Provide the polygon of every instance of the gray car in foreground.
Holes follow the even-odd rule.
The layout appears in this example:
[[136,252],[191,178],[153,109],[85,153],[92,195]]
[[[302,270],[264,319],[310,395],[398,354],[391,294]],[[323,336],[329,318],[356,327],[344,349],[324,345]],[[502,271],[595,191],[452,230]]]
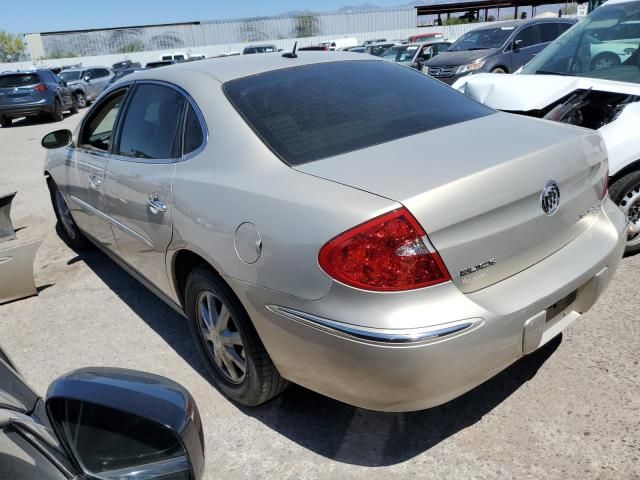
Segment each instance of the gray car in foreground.
[[459,396],[552,339],[593,305],[609,282],[622,256],[627,219],[606,195],[607,163],[603,142],[596,132],[495,111],[414,70],[378,59],[346,53],[301,52],[296,55],[269,54],[211,60],[134,73],[109,89],[90,110],[74,133],[59,130],[42,139],[49,151],[45,171],[55,211],[67,240],[76,249],[97,245],[189,320],[196,344],[221,390],[239,403],[256,406],[280,393],[290,381],[348,403],[375,410],[403,411],[427,408]]

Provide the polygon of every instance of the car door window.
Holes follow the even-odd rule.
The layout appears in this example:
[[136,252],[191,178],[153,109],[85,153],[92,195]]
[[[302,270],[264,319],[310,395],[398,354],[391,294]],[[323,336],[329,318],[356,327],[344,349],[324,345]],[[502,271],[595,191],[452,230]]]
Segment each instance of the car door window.
[[181,148],[178,134],[181,122],[183,108],[186,98],[176,90],[166,86],[154,84],[141,84],[135,91],[124,118],[119,142],[118,155],[146,159],[170,159],[179,157],[181,153]]
[[542,43],[546,43],[555,40],[559,34],[559,24],[555,23],[543,23],[539,25],[540,41]]
[[559,35],[563,33],[569,29],[574,25],[570,23],[563,23],[565,22],[558,24],[559,30]]
[[101,150],[106,152],[109,151],[112,138],[112,134],[117,116],[127,90],[122,89],[109,96],[92,112],[85,122],[81,131],[79,141],[79,145],[83,147]]
[[94,69],[95,77],[98,78],[103,78],[108,76],[109,75],[109,71],[105,69]]
[[198,149],[204,143],[204,133],[197,115],[193,107],[189,104],[185,122],[185,126],[183,140],[183,155],[187,155]]
[[539,43],[538,38],[537,25],[534,25],[526,27],[522,30],[515,36],[514,41],[522,40],[521,41],[517,48],[526,48]]

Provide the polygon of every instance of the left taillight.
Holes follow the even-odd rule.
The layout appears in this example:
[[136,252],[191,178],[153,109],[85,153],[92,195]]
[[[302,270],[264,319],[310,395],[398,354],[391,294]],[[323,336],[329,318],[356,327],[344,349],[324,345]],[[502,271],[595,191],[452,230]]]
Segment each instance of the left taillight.
[[46,91],[47,89],[46,85],[42,84],[38,84],[31,88],[34,90],[40,92]]
[[318,255],[319,266],[332,278],[347,285],[366,290],[381,291],[400,291],[421,288],[449,281],[450,276],[440,256],[431,246],[423,229],[406,208],[401,208],[375,218],[351,229],[336,237],[323,246]]

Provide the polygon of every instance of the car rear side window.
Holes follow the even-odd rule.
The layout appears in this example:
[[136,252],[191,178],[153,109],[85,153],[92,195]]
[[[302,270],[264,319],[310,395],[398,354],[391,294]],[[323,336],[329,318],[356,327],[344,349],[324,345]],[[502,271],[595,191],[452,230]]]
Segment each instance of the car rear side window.
[[347,61],[316,64],[273,71],[226,82],[224,88],[228,99],[267,146],[286,163],[294,166],[333,156],[488,115],[494,111],[439,82],[419,72],[389,62],[375,61]]
[[185,126],[183,142],[183,155],[186,155],[198,149],[202,144],[204,140],[204,134],[200,122],[196,113],[191,105],[189,105],[185,121]]
[[122,126],[119,142],[118,155],[144,159],[168,159],[177,158],[181,155],[179,136],[183,108],[186,98],[178,91],[170,87],[154,84],[141,84],[135,91],[127,109]]
[[35,85],[41,82],[40,81],[38,74],[32,73],[34,74],[18,74],[4,75],[0,76],[0,88],[15,88],[19,87]]

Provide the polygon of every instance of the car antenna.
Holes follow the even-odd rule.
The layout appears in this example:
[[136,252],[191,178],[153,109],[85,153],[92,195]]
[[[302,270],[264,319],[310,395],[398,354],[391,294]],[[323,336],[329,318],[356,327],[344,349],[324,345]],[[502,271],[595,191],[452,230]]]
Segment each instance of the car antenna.
[[294,44],[293,50],[291,52],[287,52],[282,55],[282,57],[287,58],[297,58],[297,53],[296,55],[297,47],[297,40]]

